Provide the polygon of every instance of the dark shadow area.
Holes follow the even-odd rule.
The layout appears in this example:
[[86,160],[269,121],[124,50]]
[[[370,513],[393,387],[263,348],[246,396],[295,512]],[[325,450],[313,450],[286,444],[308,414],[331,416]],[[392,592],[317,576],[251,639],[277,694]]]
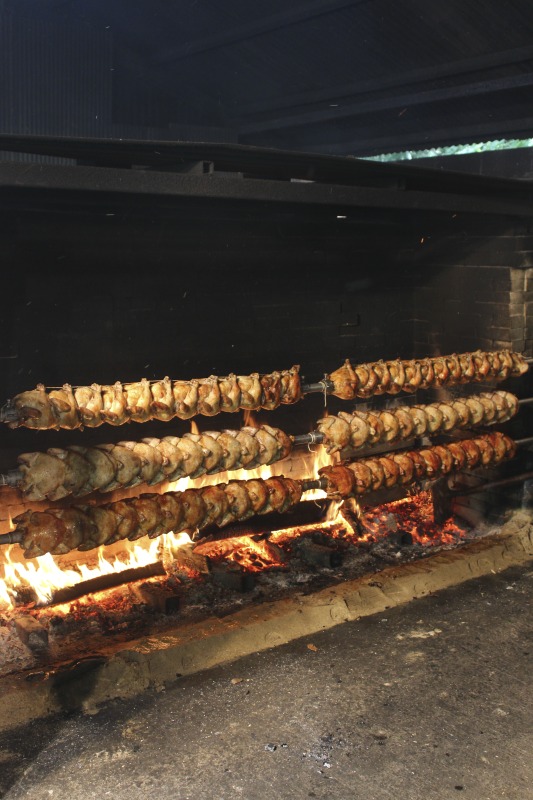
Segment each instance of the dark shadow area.
[[4,797],[12,785],[17,782],[43,749],[50,745],[58,735],[65,724],[65,717],[57,717],[52,719],[34,721],[31,725],[0,734],[0,797]]

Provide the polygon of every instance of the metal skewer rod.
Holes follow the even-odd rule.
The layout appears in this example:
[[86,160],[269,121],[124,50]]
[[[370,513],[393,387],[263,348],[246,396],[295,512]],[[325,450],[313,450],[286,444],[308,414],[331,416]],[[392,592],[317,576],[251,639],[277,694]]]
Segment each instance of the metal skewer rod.
[[[4,534],[0,534],[0,546],[12,544],[21,543],[22,539],[22,533],[16,530]],[[320,489],[325,490],[327,486],[327,480],[323,478],[319,479],[302,481],[302,492],[315,489]]]
[[450,494],[454,496],[463,496],[502,486],[510,485],[528,480],[533,478],[533,471],[524,473],[504,479],[489,482],[473,487],[469,487],[462,490],[460,489],[451,489]]
[[314,489],[320,489],[325,490],[327,486],[327,480],[324,478],[320,478],[322,479],[303,481],[302,484],[302,491],[306,491]]
[[334,388],[333,382],[327,379],[325,379],[319,382],[306,384],[302,384],[301,388],[302,394],[315,393],[325,393],[323,392],[330,393]]
[[522,446],[524,445],[533,443],[533,436],[529,436],[531,437],[527,437],[520,439],[515,439],[514,441],[517,446]]
[[533,404],[533,397],[529,397],[531,398],[525,398],[518,400],[518,404],[520,405]]
[[322,443],[324,439],[324,435],[318,431],[312,431],[311,433],[298,435],[291,437],[295,447]]
[[0,474],[0,486],[9,486],[13,488],[18,487],[21,482],[23,477],[21,471],[14,469],[5,474]]
[[22,539],[22,534],[16,530],[0,535],[0,546],[9,544],[20,543]]

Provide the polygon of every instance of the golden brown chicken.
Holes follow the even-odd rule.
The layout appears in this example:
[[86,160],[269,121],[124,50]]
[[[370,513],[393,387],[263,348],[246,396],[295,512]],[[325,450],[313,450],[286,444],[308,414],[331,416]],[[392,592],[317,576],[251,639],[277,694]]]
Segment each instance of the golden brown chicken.
[[517,412],[519,407],[517,398],[509,392],[498,391],[481,394],[457,401],[416,406],[404,406],[373,412],[363,412],[355,411],[351,414],[342,411],[337,415],[328,415],[317,422],[318,431],[322,434],[324,445],[329,453],[342,452],[348,449],[359,449],[383,442],[405,441],[411,437],[448,432],[456,428],[467,428],[507,421]]
[[265,480],[237,481],[162,495],[154,494],[143,494],[138,497],[100,506],[77,506],[67,509],[53,508],[43,512],[26,512],[15,519],[16,534],[27,558],[31,558],[49,553],[62,554],[74,549],[89,549],[127,538],[132,541],[145,536],[153,538],[167,532],[186,531],[196,540],[202,530],[215,528],[246,519],[254,513],[265,514],[275,511],[282,513],[291,509],[301,500],[303,483],[281,476]]
[[451,385],[475,381],[500,381],[512,376],[520,376],[528,370],[528,364],[521,354],[505,350],[486,353],[481,351],[470,353],[422,359],[383,361],[353,366],[348,359],[340,368],[331,373],[328,377],[332,385],[331,393],[344,400],[350,400],[356,397],[363,398],[381,394],[397,394],[401,391],[412,392],[437,386]]
[[299,368],[296,364],[290,369],[263,375],[256,373],[246,376],[230,375],[226,377],[211,376],[203,379],[181,380],[171,381],[167,376],[162,380],[150,382],[146,379],[124,385],[117,381],[114,385],[97,385],[72,387],[66,383],[61,389],[46,390],[41,383],[33,390],[20,393],[0,410],[0,420],[14,428],[21,426],[37,429],[76,429],[84,426],[95,427],[107,423],[117,426],[129,421],[144,422],[153,419],[167,421],[173,418],[188,419],[198,414],[212,416],[222,411],[235,413],[238,409],[251,410],[262,408],[270,411],[282,404],[296,403],[302,396]]
[[18,457],[18,469],[7,475],[5,482],[20,489],[28,500],[59,500],[69,495],[82,496],[94,491],[107,492],[140,484],[154,485],[166,480],[176,480],[183,477],[197,478],[201,475],[242,468],[249,469],[283,460],[292,452],[293,440],[280,429],[267,425],[262,425],[257,428],[245,428],[235,431],[188,433],[181,437],[168,436],[162,439],[150,438],[138,442],[126,441],[86,448],[76,445],[65,448],[51,448],[45,453],[24,453]]
[[326,493],[333,498],[353,497],[363,495],[382,487],[392,488],[393,486],[408,485],[414,481],[433,480],[454,470],[496,464],[507,458],[512,458],[516,451],[516,446],[512,439],[504,434],[497,432],[467,439],[423,449],[398,452],[325,467],[319,470],[320,477],[326,481]]

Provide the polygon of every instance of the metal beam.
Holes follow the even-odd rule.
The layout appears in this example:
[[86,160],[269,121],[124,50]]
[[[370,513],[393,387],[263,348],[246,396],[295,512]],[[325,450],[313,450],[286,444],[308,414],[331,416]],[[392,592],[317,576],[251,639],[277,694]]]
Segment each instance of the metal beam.
[[259,203],[261,208],[266,203],[270,203],[345,209],[349,207],[391,209],[410,211],[436,211],[533,217],[533,201],[530,197],[492,198],[483,194],[481,183],[479,194],[459,194],[443,192],[368,187],[266,180],[249,178],[221,177],[215,175],[197,175],[83,166],[32,165],[8,162],[0,165],[0,204],[11,208],[23,190],[35,191],[34,200],[41,195],[49,205],[58,193],[71,204],[81,197],[86,203],[91,196],[97,202],[108,202],[126,196],[172,198],[187,198]]
[[[387,164],[314,152],[301,152],[229,143],[190,143],[184,142],[19,135],[0,134],[0,150],[52,156],[82,161],[87,165],[128,169],[133,165],[143,165],[160,172],[170,169],[183,173],[191,163],[212,162],[215,172],[232,172],[274,180],[304,180],[327,184],[371,186],[378,188],[396,188],[407,185],[412,189],[436,193],[441,192],[516,200],[530,199],[529,184],[509,179],[447,172],[400,162]],[[345,149],[354,150],[354,141],[338,143]],[[104,169],[94,175],[106,175]]]
[[471,83],[401,95],[394,94],[384,98],[348,104],[339,108],[331,108],[297,114],[283,116],[277,119],[267,120],[243,125],[239,127],[239,132],[244,135],[258,132],[289,128],[359,116],[365,114],[401,108],[410,108],[414,106],[446,101],[452,99],[471,97],[533,86],[533,73]]
[[429,130],[400,135],[394,135],[393,131],[387,137],[374,137],[362,140],[357,138],[357,131],[355,130],[352,138],[339,142],[331,142],[325,145],[319,144],[305,144],[307,149],[316,154],[365,156],[384,153],[397,152],[404,150],[420,150],[435,146],[444,146],[450,144],[466,144],[476,142],[487,137],[500,138],[506,134],[511,134],[516,138],[533,136],[533,116],[509,121],[496,121],[467,126],[433,130]]
[[256,114],[282,109],[333,101],[338,99],[380,91],[401,86],[407,86],[434,80],[521,63],[533,59],[533,46],[529,46],[477,56],[429,67],[420,68],[404,72],[399,72],[364,81],[353,81],[349,83],[316,90],[310,90],[274,99],[257,101],[247,105],[239,116],[241,118]]
[[212,51],[243,40],[249,39],[303,22],[352,6],[357,6],[369,0],[315,0],[304,5],[240,25],[205,38],[196,40],[177,47],[165,50],[151,60],[156,63],[163,64],[180,60],[198,54]]

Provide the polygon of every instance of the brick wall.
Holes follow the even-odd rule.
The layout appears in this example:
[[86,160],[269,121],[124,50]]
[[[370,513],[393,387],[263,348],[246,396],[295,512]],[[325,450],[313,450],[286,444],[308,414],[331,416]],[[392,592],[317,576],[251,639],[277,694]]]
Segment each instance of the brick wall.
[[506,266],[462,266],[447,266],[434,275],[419,275],[414,290],[414,346],[418,355],[431,353],[460,352],[481,348],[486,350],[507,348],[531,354],[532,336],[532,326],[531,303],[528,299],[529,281],[533,279],[533,270]]

